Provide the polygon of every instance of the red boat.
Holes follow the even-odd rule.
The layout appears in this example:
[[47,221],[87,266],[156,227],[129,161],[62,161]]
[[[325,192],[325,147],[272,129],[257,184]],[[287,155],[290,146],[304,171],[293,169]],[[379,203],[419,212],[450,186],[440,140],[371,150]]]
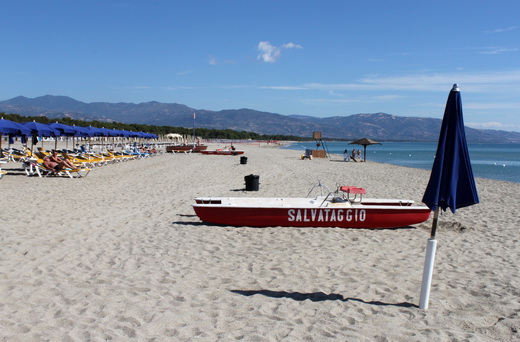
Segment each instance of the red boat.
[[186,153],[195,152],[199,152],[203,151],[207,149],[207,145],[172,145],[170,146],[166,146],[166,152],[177,153],[183,152]]
[[245,153],[245,151],[241,150],[234,150],[222,149],[218,149],[216,150],[208,150],[200,151],[201,154],[212,155],[241,155]]
[[[429,217],[431,210],[423,205],[416,205],[410,200],[388,199],[365,199],[360,196],[365,193],[365,189],[354,187],[342,187],[326,196],[318,196],[314,198],[268,198],[234,197],[196,198],[193,207],[196,213],[202,221],[215,224],[235,226],[266,227],[278,226],[285,227],[330,227],[353,228],[393,228],[404,227],[426,221]],[[350,198],[351,194],[357,197]]]

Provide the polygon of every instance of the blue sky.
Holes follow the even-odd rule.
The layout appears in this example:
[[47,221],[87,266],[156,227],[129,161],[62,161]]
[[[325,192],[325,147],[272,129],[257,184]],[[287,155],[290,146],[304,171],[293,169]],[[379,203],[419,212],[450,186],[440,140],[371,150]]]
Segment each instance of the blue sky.
[[453,83],[459,83],[463,102],[465,123],[473,127],[520,131],[520,1],[450,0],[412,1],[370,0],[350,1],[266,0],[262,1],[176,0],[60,0],[0,0],[3,15],[0,33],[0,101],[19,96],[65,95],[86,102],[142,102],[155,101],[184,104],[197,109],[217,110],[247,108],[287,115],[300,114],[321,117],[383,112],[396,115],[442,118],[447,97]]

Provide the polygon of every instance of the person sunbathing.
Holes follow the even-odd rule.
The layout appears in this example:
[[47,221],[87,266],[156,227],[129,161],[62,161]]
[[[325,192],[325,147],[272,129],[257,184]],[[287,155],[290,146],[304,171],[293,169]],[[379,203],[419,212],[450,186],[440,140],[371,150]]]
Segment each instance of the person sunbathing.
[[54,162],[51,160],[51,156],[45,156],[43,160],[43,164],[47,169],[52,170],[53,170],[53,174],[54,174],[62,170],[63,168],[63,166],[56,162]]
[[58,155],[56,150],[53,150],[51,156],[49,156],[50,162],[55,164],[53,165],[57,165],[61,166],[60,170],[66,168],[75,168],[74,164],[69,160],[65,159],[61,159]]

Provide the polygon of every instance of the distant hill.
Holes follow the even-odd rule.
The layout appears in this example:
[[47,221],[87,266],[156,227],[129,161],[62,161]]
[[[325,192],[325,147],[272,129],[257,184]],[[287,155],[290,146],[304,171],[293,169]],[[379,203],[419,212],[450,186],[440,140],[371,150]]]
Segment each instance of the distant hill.
[[[30,98],[21,96],[0,102],[0,112],[30,116],[45,116],[51,118],[68,117],[81,120],[95,120],[107,122],[113,121],[162,126],[193,127],[193,113],[196,112],[196,127],[255,132],[261,134],[291,135],[311,138],[313,131],[320,131],[325,138],[350,140],[365,137],[383,141],[437,141],[440,129],[441,119],[397,116],[384,113],[366,114],[320,118],[301,115],[284,115],[247,109],[235,109],[216,111],[191,108],[183,104],[171,103],[149,102],[136,104],[132,103],[114,103],[100,102],[86,103],[64,96],[45,95],[40,97]],[[520,143],[520,133],[491,130],[480,130],[466,127],[467,141],[488,143],[495,142]]]

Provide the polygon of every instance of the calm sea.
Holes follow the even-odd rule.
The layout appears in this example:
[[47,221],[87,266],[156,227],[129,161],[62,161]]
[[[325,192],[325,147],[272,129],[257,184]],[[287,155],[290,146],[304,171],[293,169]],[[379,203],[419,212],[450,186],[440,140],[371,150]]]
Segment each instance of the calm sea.
[[[520,183],[520,144],[468,144],[469,151],[474,175],[478,177],[513,182]],[[375,145],[367,146],[367,152],[366,159],[371,161],[430,170],[432,166],[436,151],[437,143],[382,143],[382,145]],[[344,150],[360,149],[363,153],[363,146],[355,145],[348,145],[348,142],[325,142],[324,145],[329,153],[343,155]],[[306,149],[316,149],[316,142],[298,142],[284,147],[284,148],[304,151]]]

